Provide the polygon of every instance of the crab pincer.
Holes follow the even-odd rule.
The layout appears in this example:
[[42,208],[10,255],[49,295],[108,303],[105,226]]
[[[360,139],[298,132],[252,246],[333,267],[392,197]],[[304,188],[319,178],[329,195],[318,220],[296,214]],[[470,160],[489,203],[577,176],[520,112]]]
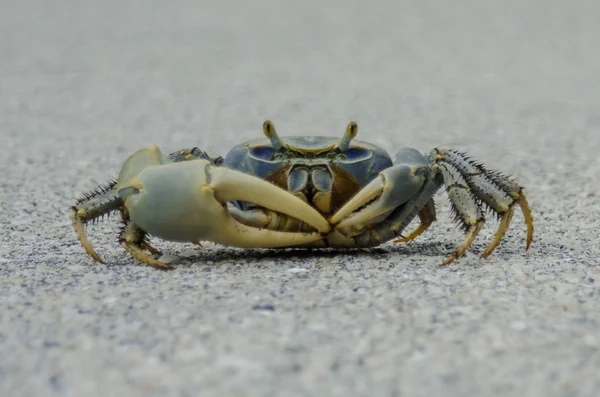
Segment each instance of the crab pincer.
[[[306,244],[321,239],[321,233],[327,233],[331,227],[322,215],[302,200],[270,183],[256,177],[234,170],[222,167],[215,167],[210,161],[202,159],[183,162],[170,162],[156,145],[138,151],[129,157],[122,167],[115,188],[122,200],[131,221],[147,234],[169,241],[198,243],[203,240],[240,248],[282,247]],[[251,202],[274,211],[289,215],[302,221],[315,228],[315,233],[295,233],[253,228],[243,224],[233,218],[227,209],[227,203],[235,200]],[[122,245],[139,260],[157,267],[165,267],[169,265],[159,265],[134,244],[122,241]]]
[[482,258],[488,257],[500,243],[510,224],[516,204],[520,206],[527,228],[526,251],[533,240],[533,218],[522,187],[508,177],[498,172],[488,170],[482,165],[471,160],[465,154],[449,149],[434,149],[427,157],[413,149],[407,148],[398,152],[394,165],[380,173],[379,177],[373,180],[346,203],[330,220],[335,229],[347,236],[351,236],[357,245],[367,247],[395,238],[418,216],[421,221],[417,229],[408,236],[399,238],[395,242],[408,242],[424,232],[437,218],[433,198],[439,189],[444,186],[448,195],[455,219],[465,230],[465,238],[442,264],[450,264],[465,253],[480,232],[485,222],[483,205],[497,215],[500,220],[498,228],[492,240],[482,254]]

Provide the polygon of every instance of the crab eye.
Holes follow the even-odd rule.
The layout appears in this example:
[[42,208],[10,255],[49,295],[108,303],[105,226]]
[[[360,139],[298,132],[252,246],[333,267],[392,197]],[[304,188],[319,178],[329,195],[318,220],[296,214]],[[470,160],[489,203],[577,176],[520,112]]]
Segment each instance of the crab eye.
[[338,160],[346,162],[355,162],[362,161],[368,159],[372,156],[372,152],[370,150],[359,148],[349,148],[342,154],[338,155]]
[[274,149],[270,147],[255,147],[250,149],[249,153],[251,156],[261,160],[269,160],[273,159]]

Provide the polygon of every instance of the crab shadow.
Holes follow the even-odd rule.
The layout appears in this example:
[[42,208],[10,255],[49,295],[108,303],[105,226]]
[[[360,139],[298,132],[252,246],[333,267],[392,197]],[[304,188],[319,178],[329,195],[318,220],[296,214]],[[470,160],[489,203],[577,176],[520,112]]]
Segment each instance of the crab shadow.
[[450,254],[454,248],[453,244],[441,242],[424,242],[422,243],[398,244],[391,243],[371,248],[348,248],[344,249],[328,248],[311,249],[303,248],[269,249],[243,249],[227,247],[222,247],[217,245],[204,248],[199,248],[180,250],[168,250],[168,255],[176,257],[171,264],[178,267],[194,267],[203,265],[218,266],[227,263],[233,263],[239,265],[255,265],[265,260],[287,262],[304,261],[315,262],[325,259],[356,260],[391,259],[397,262],[408,261],[415,258],[435,258],[440,260],[432,260],[440,264]]
[[[265,259],[272,260],[290,261],[301,260],[317,260],[325,258],[345,257],[362,258],[371,258],[375,255],[386,255],[388,251],[379,247],[367,249],[317,249],[297,248],[275,249],[242,249],[216,246],[203,251],[202,248],[190,255],[177,256],[173,264],[180,265],[218,264],[224,262],[234,262],[238,264],[258,262]],[[174,256],[178,254],[173,253]]]

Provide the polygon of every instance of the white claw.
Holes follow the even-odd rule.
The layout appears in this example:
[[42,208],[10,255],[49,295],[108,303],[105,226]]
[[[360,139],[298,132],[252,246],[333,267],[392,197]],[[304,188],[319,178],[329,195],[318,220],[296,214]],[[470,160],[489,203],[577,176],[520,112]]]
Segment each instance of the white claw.
[[288,192],[274,185],[259,178],[226,168],[222,167],[213,167],[210,172],[212,177],[210,185],[215,191],[215,198],[222,203],[236,200],[245,201],[260,205],[269,209],[289,215],[307,223],[316,228],[320,233],[325,233],[330,230],[330,226],[326,219],[318,212],[304,201]]
[[204,159],[174,163],[167,162],[158,148],[154,146],[137,152],[128,159],[122,170],[117,188],[133,221],[147,233],[171,241],[188,241],[192,242],[207,241],[244,248],[263,248],[291,246],[309,243],[321,239],[320,233],[289,233],[249,227],[235,220],[227,210],[227,202],[235,200],[247,201],[301,220],[314,227],[321,233],[328,232],[330,227],[327,221],[314,209],[300,199],[273,184],[247,174],[226,168],[216,167]]

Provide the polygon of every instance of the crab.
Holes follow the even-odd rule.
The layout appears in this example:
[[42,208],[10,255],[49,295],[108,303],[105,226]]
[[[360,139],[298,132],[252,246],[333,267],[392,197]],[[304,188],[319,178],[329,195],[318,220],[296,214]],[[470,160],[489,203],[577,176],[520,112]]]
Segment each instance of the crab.
[[[213,157],[195,146],[165,155],[156,145],[138,150],[126,159],[116,179],[87,193],[72,206],[72,221],[78,239],[85,250],[96,262],[104,262],[88,241],[86,226],[114,212],[120,213],[122,227],[119,237],[119,244],[136,259],[155,268],[170,270],[172,266],[157,259],[162,254],[149,243],[150,235],[168,241],[200,244],[204,241],[241,248],[369,248],[391,241],[398,243],[411,241],[427,230],[436,219],[435,195],[443,187],[447,193],[455,220],[465,233],[464,238],[441,264],[448,265],[464,255],[484,226],[486,209],[499,219],[497,230],[480,257],[487,258],[504,238],[517,206],[521,209],[527,229],[525,250],[529,249],[533,239],[533,217],[522,187],[512,178],[497,171],[489,170],[462,152],[452,149],[434,149],[424,155],[412,147],[398,150],[394,162],[384,148],[355,139],[359,128],[355,122],[349,123],[341,139],[320,136],[279,138],[272,121],[266,120],[263,125],[264,138],[236,145],[223,157]],[[419,225],[406,236],[402,234],[416,217]]]

